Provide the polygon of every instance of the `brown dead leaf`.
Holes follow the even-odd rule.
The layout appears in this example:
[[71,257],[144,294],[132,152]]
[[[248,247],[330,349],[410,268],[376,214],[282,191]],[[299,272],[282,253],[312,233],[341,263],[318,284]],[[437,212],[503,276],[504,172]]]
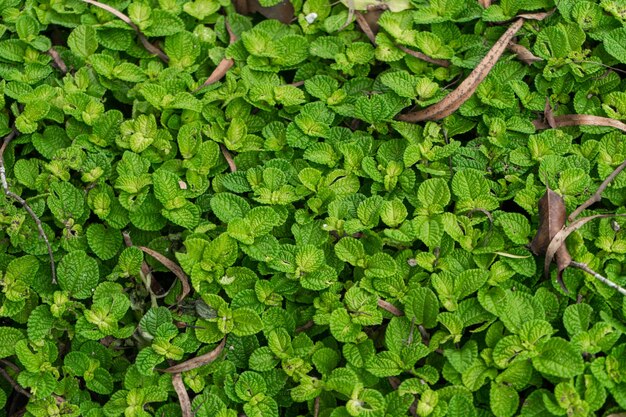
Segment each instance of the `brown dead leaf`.
[[222,352],[225,346],[226,340],[226,336],[217,347],[211,351],[205,354],[188,360],[182,363],[175,365],[163,370],[163,372],[172,373],[176,374],[198,368],[205,365],[210,363],[217,359]]
[[478,2],[482,7],[486,9],[487,8],[491,6],[491,0],[478,0]]
[[507,47],[509,50],[517,55],[518,59],[528,65],[531,65],[536,62],[544,60],[541,58],[536,56],[529,50],[525,47],[521,45],[517,44],[511,41]]
[[[234,64],[234,60],[229,58],[224,57],[219,63],[202,85],[195,89],[193,92],[194,94],[203,88],[219,81],[223,78]],[[229,34],[229,42],[231,45],[236,42],[238,38],[232,30],[227,20],[225,23],[227,30]]]
[[370,24],[362,14],[358,12],[355,12],[356,21],[361,29],[365,34],[373,45],[376,46],[376,37],[370,25]]
[[439,120],[453,113],[466,101],[472,96],[479,85],[487,76],[502,54],[513,37],[519,30],[522,26],[524,22],[524,18],[518,18],[498,40],[477,66],[463,82],[458,87],[439,102],[424,109],[415,112],[399,115],[398,120],[409,122],[416,122],[426,120]]
[[401,310],[389,302],[382,299],[378,299],[377,306],[387,311],[393,315],[396,316],[403,316],[404,314]]
[[557,234],[565,225],[567,214],[564,199],[558,194],[549,188],[547,188],[545,193],[539,201],[539,226],[536,234],[530,245],[531,250],[537,255],[544,255],[553,239]]
[[191,402],[187,391],[183,381],[180,373],[177,373],[172,376],[172,383],[175,390],[177,394],[179,399],[179,403],[182,411],[182,417],[193,417],[193,412],[191,406]]
[[182,289],[177,301],[180,303],[190,292],[190,287],[188,278],[180,266],[175,263],[171,260],[160,253],[149,248],[142,246],[138,246],[143,252],[153,257],[173,273],[174,273],[181,283]]
[[580,114],[571,114],[567,115],[562,115],[554,116],[554,126],[550,126],[550,124],[542,120],[534,120],[533,123],[536,129],[540,130],[552,128],[556,128],[578,126],[586,125],[597,126],[612,127],[626,132],[626,124],[620,121],[606,117]]

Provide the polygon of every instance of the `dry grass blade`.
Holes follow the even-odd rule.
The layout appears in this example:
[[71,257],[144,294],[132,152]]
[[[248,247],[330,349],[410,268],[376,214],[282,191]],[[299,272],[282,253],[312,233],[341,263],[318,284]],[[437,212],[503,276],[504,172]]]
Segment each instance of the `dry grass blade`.
[[172,383],[175,390],[177,394],[182,412],[182,417],[193,417],[193,414],[191,406],[191,402],[180,373],[172,375]]
[[528,65],[532,65],[534,63],[539,61],[543,61],[543,59],[534,55],[530,50],[523,46],[515,43],[511,41],[507,47],[507,49],[516,54],[518,58],[523,62]]
[[432,58],[420,52],[412,50],[402,45],[396,45],[397,48],[410,55],[414,57],[423,61],[427,62],[444,67],[450,67],[450,62],[446,60],[442,59],[438,59]]
[[612,127],[620,130],[626,132],[626,124],[620,121],[606,117],[580,114],[571,114],[567,115],[562,115],[554,116],[554,126],[550,126],[550,124],[540,120],[532,121],[536,129],[541,130],[551,128],[571,127],[584,125],[597,126]]
[[426,120],[439,120],[453,113],[466,101],[472,96],[479,85],[487,76],[502,54],[513,37],[519,30],[522,26],[524,22],[524,18],[518,18],[498,40],[477,66],[461,84],[441,101],[420,111],[399,115],[398,120],[409,122],[416,122]]
[[138,246],[143,252],[153,257],[169,270],[176,275],[176,277],[180,280],[182,287],[182,291],[177,300],[179,303],[188,295],[190,291],[190,287],[188,278],[180,266],[175,263],[171,260],[160,253],[149,248],[142,246]]
[[142,44],[147,51],[159,57],[165,63],[169,62],[169,57],[165,53],[155,46],[151,44],[143,34],[137,25],[134,24],[130,18],[118,10],[109,5],[100,2],[95,0],[81,0],[87,3],[100,8],[114,15],[131,27],[137,34]]
[[5,137],[1,146],[0,147],[0,183],[6,196],[16,201],[24,208],[35,223],[39,234],[46,246],[50,261],[51,269],[52,283],[56,285],[56,270],[53,252],[48,238],[43,228],[42,222],[26,201],[21,197],[10,190],[8,184],[6,177],[6,172],[4,164],[4,153],[8,145],[18,133],[14,128],[11,133]]
[[376,47],[376,37],[369,24],[362,14],[358,12],[355,12],[356,20],[358,24],[361,29],[366,35],[374,47],[375,45]]
[[404,314],[401,310],[392,304],[382,299],[378,299],[377,305],[381,308],[396,316],[403,316]]
[[591,197],[570,214],[568,220],[573,221],[580,213],[593,204],[600,201],[602,192],[607,188],[608,184],[614,180],[617,176],[622,171],[626,168],[626,160],[625,160],[606,178]]
[[224,338],[220,344],[213,350],[205,354],[188,360],[182,363],[173,366],[163,370],[163,372],[172,373],[179,373],[195,369],[210,363],[217,359],[222,352],[225,346],[226,338]]

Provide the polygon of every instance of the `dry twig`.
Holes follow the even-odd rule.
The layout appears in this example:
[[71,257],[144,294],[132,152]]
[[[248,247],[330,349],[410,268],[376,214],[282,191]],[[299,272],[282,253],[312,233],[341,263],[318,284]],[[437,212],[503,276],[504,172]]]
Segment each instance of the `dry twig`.
[[420,52],[412,50],[405,46],[401,45],[396,45],[397,48],[410,55],[414,57],[423,61],[427,62],[444,67],[449,67],[450,63],[448,60],[432,58]]
[[25,200],[21,197],[10,190],[7,182],[3,156],[6,149],[11,140],[17,135],[17,131],[14,128],[11,133],[5,137],[0,148],[0,182],[2,185],[3,190],[6,196],[18,202],[28,213],[35,223],[37,227],[40,236],[45,242],[50,260],[51,267],[52,283],[56,285],[56,270],[53,252],[48,238],[43,228],[42,222]]
[[232,156],[229,151],[226,147],[225,145],[220,143],[219,145],[222,153],[224,157],[225,158],[231,172],[235,172],[237,171],[237,167]]
[[193,417],[193,413],[191,407],[191,402],[180,373],[177,373],[172,376],[172,383],[177,394],[182,412],[182,417]]
[[392,304],[387,301],[382,299],[378,299],[377,306],[387,311],[393,315],[396,316],[403,316],[404,314],[401,310]]
[[61,72],[64,76],[68,71],[68,69],[65,63],[56,50],[52,47],[46,52],[51,56],[51,57],[54,63],[54,64]]

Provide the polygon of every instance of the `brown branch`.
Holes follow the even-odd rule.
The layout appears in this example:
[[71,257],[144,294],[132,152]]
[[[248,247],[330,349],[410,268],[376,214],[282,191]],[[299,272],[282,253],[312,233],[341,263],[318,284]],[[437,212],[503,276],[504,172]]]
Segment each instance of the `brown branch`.
[[193,417],[193,413],[191,407],[191,402],[180,373],[177,373],[172,376],[172,383],[177,394],[182,412],[182,417]]
[[393,315],[396,316],[403,316],[404,314],[401,310],[392,304],[387,301],[382,299],[378,299],[377,306],[387,311]]
[[606,285],[614,289],[626,297],[626,289],[607,278],[592,270],[587,264],[573,261],[569,264],[572,266],[582,270],[592,276]]
[[184,362],[170,367],[161,371],[169,373],[179,373],[195,369],[210,363],[217,359],[222,352],[225,346],[226,340],[226,336],[216,348],[209,352],[205,354],[188,360]]
[[232,156],[229,151],[226,147],[225,145],[220,143],[219,145],[222,153],[228,164],[229,168],[231,172],[235,172],[237,171],[237,167]]
[[157,47],[150,43],[143,33],[141,31],[138,26],[134,24],[130,18],[118,10],[109,5],[100,2],[95,0],[81,0],[87,3],[100,8],[112,14],[117,17],[131,27],[136,33],[140,41],[146,50],[152,54],[158,56],[163,62],[168,63],[170,58],[161,50]]
[[591,197],[572,212],[568,218],[569,221],[573,221],[580,213],[588,207],[595,203],[600,201],[602,193],[607,187],[610,182],[614,180],[617,176],[622,171],[626,168],[626,160],[625,160],[603,181],[596,191]]
[[68,69],[65,63],[56,50],[52,47],[46,52],[51,56],[51,57],[54,63],[54,64],[61,72],[64,76],[68,71]]
[[309,320],[303,325],[295,329],[295,332],[298,333],[305,331],[314,326],[314,324],[313,320]]
[[178,303],[182,302],[185,297],[190,293],[190,287],[188,278],[180,266],[175,263],[171,260],[160,253],[149,248],[142,246],[138,246],[143,252],[153,257],[154,258],[169,270],[178,278],[182,285],[182,289],[181,293],[178,298]]
[[396,45],[397,48],[410,55],[414,57],[423,61],[427,62],[444,67],[449,67],[450,63],[448,60],[432,58],[420,52],[412,50],[405,46],[401,45]]
[[16,201],[25,209],[36,225],[40,236],[45,242],[50,260],[52,280],[52,284],[56,284],[56,270],[53,252],[48,238],[43,228],[42,222],[26,201],[21,197],[10,190],[8,184],[4,162],[4,153],[10,141],[17,135],[17,131],[14,128],[11,133],[5,137],[0,148],[0,182],[6,196]]

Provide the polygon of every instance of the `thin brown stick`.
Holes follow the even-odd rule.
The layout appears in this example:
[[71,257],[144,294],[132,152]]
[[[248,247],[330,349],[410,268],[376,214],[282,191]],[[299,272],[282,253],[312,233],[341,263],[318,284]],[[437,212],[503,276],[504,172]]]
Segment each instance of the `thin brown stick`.
[[392,304],[387,301],[382,299],[378,299],[377,306],[387,311],[393,315],[396,316],[403,316],[404,314],[401,310]]
[[554,126],[550,126],[550,124],[541,120],[535,120],[532,122],[536,129],[540,130],[552,128],[571,127],[585,125],[609,127],[612,127],[620,130],[626,132],[626,124],[620,121],[606,117],[581,114],[570,114],[566,115],[562,115],[554,116]]
[[40,236],[44,241],[46,245],[50,261],[52,279],[52,283],[56,285],[56,270],[53,252],[48,238],[43,228],[42,222],[26,201],[21,197],[10,190],[7,181],[3,155],[10,141],[17,135],[17,131],[14,128],[11,133],[5,137],[0,148],[0,182],[6,196],[16,201],[25,209],[36,225]]
[[405,114],[399,116],[398,120],[409,122],[416,122],[426,120],[439,120],[453,113],[466,101],[472,96],[480,84],[487,76],[502,54],[513,37],[519,30],[522,26],[524,22],[524,18],[518,18],[497,41],[487,54],[470,74],[458,87],[439,102],[419,111]]
[[170,58],[161,50],[157,47],[150,43],[143,33],[141,31],[138,26],[134,24],[130,18],[118,10],[108,5],[95,0],[81,0],[87,3],[100,8],[112,14],[117,17],[128,25],[136,32],[139,39],[142,44],[147,51],[154,55],[158,56],[163,62],[168,63]]
[[172,373],[179,373],[195,369],[210,363],[217,359],[222,352],[225,346],[226,340],[226,336],[216,348],[209,352],[205,354],[188,360],[182,363],[175,365],[163,370],[163,372]]
[[486,9],[487,8],[491,6],[491,0],[478,0],[478,2],[482,7]]
[[172,376],[172,383],[177,394],[182,412],[182,417],[193,417],[193,414],[191,406],[191,402],[180,373],[177,373]]
[[376,37],[371,28],[369,24],[361,13],[357,12],[355,12],[356,20],[358,24],[361,29],[369,39],[373,46],[377,46],[376,41]]
[[68,69],[65,63],[56,50],[52,47],[46,52],[51,56],[55,66],[60,70],[63,75],[67,74],[68,70]]
[[572,212],[568,218],[569,221],[573,221],[580,213],[593,204],[600,201],[602,193],[607,187],[609,183],[613,181],[617,176],[621,172],[626,168],[626,160],[625,160],[603,181],[596,191],[591,197]]
[[27,390],[22,387],[7,373],[5,369],[1,368],[0,369],[0,374],[11,386],[15,391],[29,398],[33,395]]
[[[140,274],[140,278],[144,286],[150,297],[152,306],[157,308],[158,304],[157,297],[155,293],[152,289],[153,277],[150,268],[146,262],[143,259],[142,262]],[[122,234],[123,236],[124,242],[127,247],[131,247],[134,246],[130,236],[128,232],[124,231]]]
[[572,266],[582,270],[592,276],[606,285],[614,289],[626,297],[626,289],[607,278],[592,270],[587,264],[573,261],[569,264]]
[[149,248],[142,246],[138,246],[143,252],[153,257],[174,274],[179,280],[181,282],[182,288],[181,292],[178,298],[178,303],[182,302],[185,297],[190,293],[190,287],[188,278],[180,266],[175,263],[171,260],[160,253]]
[[224,157],[225,158],[231,172],[235,172],[237,171],[237,167],[232,156],[229,151],[224,144],[219,144],[222,153]]
[[403,45],[396,45],[397,48],[410,55],[420,60],[444,67],[449,67],[450,63],[448,60],[432,58],[420,52],[412,50],[407,47]]

